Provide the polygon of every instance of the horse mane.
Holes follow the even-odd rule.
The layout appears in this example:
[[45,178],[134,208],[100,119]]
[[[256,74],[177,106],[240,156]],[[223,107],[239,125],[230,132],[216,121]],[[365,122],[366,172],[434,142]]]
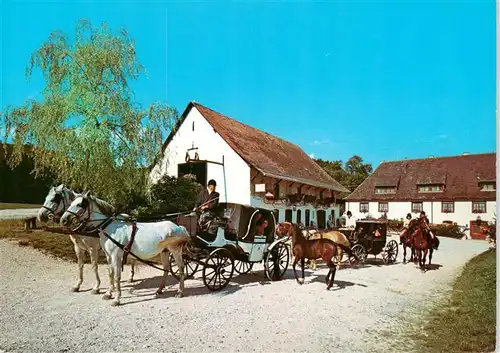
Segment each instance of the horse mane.
[[306,240],[306,237],[302,234],[302,230],[298,224],[296,223],[292,223],[290,222],[291,225],[295,235],[299,237],[301,239]]
[[408,225],[408,229],[411,231],[413,231],[419,224],[419,219],[415,218],[413,219],[411,219]]
[[115,207],[113,206],[109,203],[94,196],[89,196],[90,199],[95,202],[99,210],[106,216],[110,217],[114,215],[116,211]]

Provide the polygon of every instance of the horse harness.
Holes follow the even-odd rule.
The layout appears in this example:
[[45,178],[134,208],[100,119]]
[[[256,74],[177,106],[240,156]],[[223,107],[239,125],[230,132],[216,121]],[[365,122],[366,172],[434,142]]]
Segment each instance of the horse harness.
[[132,226],[132,231],[131,236],[128,242],[124,247],[123,249],[124,253],[122,259],[122,271],[127,260],[128,254],[129,254],[133,243],[135,238],[135,235],[137,231],[137,222],[135,221],[133,221]]
[[[144,260],[140,258],[131,251],[131,248],[135,239],[135,236],[137,232],[137,222],[134,220],[123,220],[126,222],[132,222],[132,231],[131,236],[129,240],[125,246],[116,240],[111,237],[105,230],[107,226],[113,222],[116,218],[116,214],[111,215],[113,216],[103,219],[103,222],[97,226],[91,229],[83,227],[84,223],[83,221],[77,228],[71,231],[82,233],[82,235],[94,237],[99,238],[99,232],[103,234],[118,247],[124,252],[122,259],[122,272],[127,260],[128,254],[132,255],[134,257],[141,262],[146,264],[161,271],[165,272],[166,270],[155,265],[154,262],[148,260]],[[66,210],[71,214],[80,218],[79,214]],[[90,204],[87,210],[90,216]]]

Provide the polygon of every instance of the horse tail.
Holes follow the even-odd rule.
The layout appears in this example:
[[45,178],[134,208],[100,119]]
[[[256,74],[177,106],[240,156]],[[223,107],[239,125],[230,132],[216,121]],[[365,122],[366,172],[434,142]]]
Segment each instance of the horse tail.
[[433,248],[437,250],[438,250],[440,242],[439,241],[438,237],[436,235],[434,238],[433,244]]
[[355,254],[353,253],[349,245],[341,244],[337,243],[337,247],[338,246],[348,254],[349,258],[354,257],[356,261],[360,261],[359,257]]
[[191,239],[189,236],[171,236],[166,239],[159,242],[158,245],[159,246],[163,248],[175,249],[184,248]]

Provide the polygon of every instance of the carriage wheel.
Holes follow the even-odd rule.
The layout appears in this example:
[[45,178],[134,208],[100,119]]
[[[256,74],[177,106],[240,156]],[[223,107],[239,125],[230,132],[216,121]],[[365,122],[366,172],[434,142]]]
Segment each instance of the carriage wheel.
[[366,260],[367,256],[366,250],[362,244],[355,244],[351,249],[352,253],[356,255],[362,263]]
[[253,263],[244,262],[242,261],[236,260],[235,263],[235,271],[239,274],[245,274],[249,272],[253,267]]
[[382,254],[383,260],[385,264],[391,263],[395,263],[398,253],[398,245],[396,241],[392,240],[388,242],[388,243]]
[[[192,262],[184,258],[185,272],[185,279],[191,279],[195,276],[194,275],[198,269],[198,263],[194,262]],[[179,269],[172,254],[170,254],[170,267],[172,275],[179,281],[180,279],[179,273]]]
[[272,250],[267,253],[265,257],[264,270],[266,276],[269,280],[273,281],[280,280],[284,275],[288,267],[290,258],[290,253],[287,245],[283,243],[278,243]]
[[210,291],[220,291],[228,285],[233,275],[235,269],[233,256],[226,248],[218,248],[211,252],[205,262],[202,272],[202,278],[205,285]]

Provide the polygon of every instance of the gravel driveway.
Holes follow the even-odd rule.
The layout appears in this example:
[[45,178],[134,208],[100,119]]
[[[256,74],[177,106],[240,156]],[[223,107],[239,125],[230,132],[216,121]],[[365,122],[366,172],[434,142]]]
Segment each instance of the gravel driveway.
[[[439,298],[446,294],[454,277],[470,258],[486,250],[489,246],[483,241],[441,238],[440,250],[435,252],[433,262],[440,267],[422,274],[413,264],[402,265],[401,247],[397,264],[387,266],[369,256],[367,266],[359,269],[343,269],[337,272],[335,284],[331,291],[326,291],[324,280],[327,270],[321,263],[314,274],[307,269],[305,286],[298,286],[290,269],[282,282],[266,282],[260,265],[253,274],[234,277],[227,289],[217,293],[209,292],[198,279],[186,281],[186,298],[173,298],[177,285],[170,275],[170,288],[158,300],[152,296],[158,285],[160,271],[145,266],[137,270],[135,284],[124,283],[122,306],[111,307],[110,302],[89,294],[93,281],[89,266],[85,266],[85,278],[81,293],[71,293],[70,288],[76,280],[77,265],[47,256],[31,248],[22,248],[11,242],[0,240],[0,299],[2,304],[0,314],[0,351],[17,352],[250,352],[412,352],[412,343],[401,334],[415,319],[422,316],[426,308],[422,302],[425,297]],[[107,287],[106,265],[99,268],[102,284],[101,291]],[[130,269],[127,265],[121,279],[128,279]]]

